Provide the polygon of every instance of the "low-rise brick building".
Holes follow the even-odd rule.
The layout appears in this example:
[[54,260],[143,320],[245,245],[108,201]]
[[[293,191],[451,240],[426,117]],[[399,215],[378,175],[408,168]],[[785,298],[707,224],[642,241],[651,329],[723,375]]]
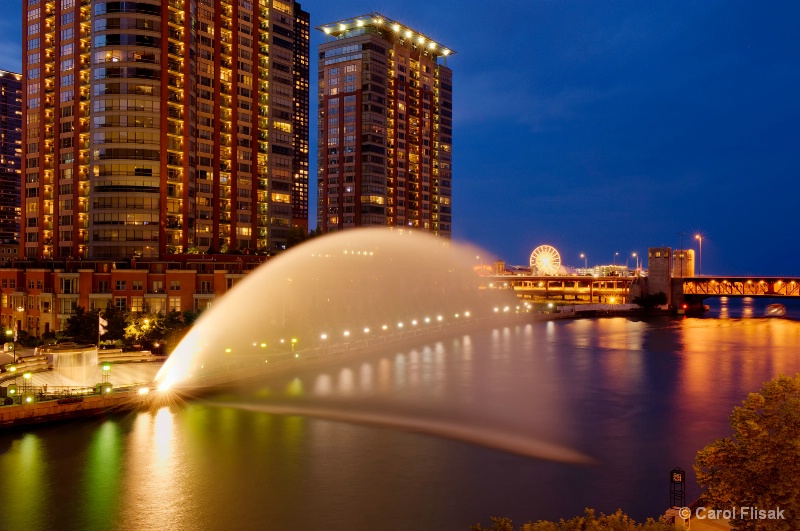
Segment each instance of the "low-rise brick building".
[[20,261],[12,262],[12,267],[0,268],[0,326],[7,329],[16,329],[38,337],[45,333],[63,329],[68,319],[79,306],[88,309],[104,309],[110,305],[123,310],[142,311],[146,308],[163,314],[172,310],[185,311],[199,311],[208,308],[216,298],[221,297],[249,272],[265,261],[265,257],[249,255],[231,256],[180,255],[167,260],[112,260]]

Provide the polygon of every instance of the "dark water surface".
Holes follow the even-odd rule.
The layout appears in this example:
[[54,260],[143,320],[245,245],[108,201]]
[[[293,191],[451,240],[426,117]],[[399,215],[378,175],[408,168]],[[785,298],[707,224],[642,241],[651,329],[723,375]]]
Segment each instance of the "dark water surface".
[[[519,524],[530,519],[555,519],[580,514],[586,505],[608,512],[620,507],[638,519],[661,514],[669,503],[668,472],[677,465],[689,471],[688,499],[700,493],[691,470],[697,449],[729,432],[728,417],[732,408],[774,375],[800,373],[800,322],[759,318],[767,302],[731,300],[713,303],[711,314],[728,318],[636,321],[621,318],[548,322],[479,331],[321,369],[276,376],[243,393],[153,411],[0,434],[0,529],[89,529],[462,530],[493,515],[509,515]],[[512,432],[583,453],[595,460],[595,465],[565,464],[532,459],[425,434],[297,416],[272,415],[227,407],[226,401],[251,402],[379,413],[389,426],[396,417],[415,417]],[[789,317],[800,317],[800,307],[789,306]]]

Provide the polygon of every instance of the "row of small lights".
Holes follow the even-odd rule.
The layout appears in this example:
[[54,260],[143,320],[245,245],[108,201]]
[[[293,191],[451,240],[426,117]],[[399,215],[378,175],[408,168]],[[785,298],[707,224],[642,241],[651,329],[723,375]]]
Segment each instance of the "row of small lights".
[[[399,34],[402,29],[402,25],[395,23],[390,27],[394,32]],[[381,18],[375,18],[370,21],[377,26],[382,26],[385,21]],[[417,41],[420,45],[424,45],[428,40],[422,35],[417,35]],[[406,29],[404,33],[407,38],[411,38],[415,35],[412,30]],[[338,26],[338,30],[343,32],[347,30],[348,26],[341,22]],[[364,19],[358,19],[356,22],[356,27],[362,27],[366,24]],[[436,49],[437,43],[431,40],[428,44],[428,48],[432,50]],[[333,28],[329,27],[324,27],[323,30],[328,35],[332,33]],[[441,53],[445,56],[449,55],[451,52],[449,49],[443,48]]]
[[[467,318],[471,317],[471,312],[466,310],[463,314],[459,313],[453,314],[456,319],[460,318],[462,315]],[[254,342],[253,347],[267,348],[267,343],[265,342],[260,343]],[[293,348],[300,341],[296,338],[291,338],[290,343]],[[440,323],[444,321],[444,315],[437,315],[435,321]],[[324,341],[330,337],[328,333],[321,333],[320,339]],[[425,324],[429,324],[434,320],[430,317],[426,317],[422,320]],[[346,338],[351,336],[351,330],[344,330],[342,335]],[[417,326],[419,323],[418,319],[414,319],[409,323],[413,326]],[[403,321],[397,323],[397,328],[400,329],[404,328],[405,324]],[[384,331],[388,331],[390,327],[386,323],[380,328]],[[368,334],[372,331],[368,326],[363,329],[364,334]],[[232,354],[232,348],[225,348],[225,354]],[[286,344],[286,339],[282,337],[279,341],[280,344]],[[299,358],[299,354],[295,354],[295,358]],[[265,363],[269,362],[265,359]]]
[[[463,314],[459,313],[453,314],[456,319],[463,317],[469,318],[471,315],[471,311],[465,311]],[[324,341],[330,338],[329,333],[320,333],[320,339]],[[253,347],[267,348],[267,343],[253,343]],[[427,325],[435,320],[430,317],[426,317],[421,321]],[[409,322],[411,326],[417,326],[421,323],[418,319],[413,319]],[[342,336],[346,338],[350,337],[353,333],[349,330],[344,330]],[[444,315],[437,315],[435,322],[440,323],[444,321]],[[402,329],[407,325],[401,321],[396,324],[397,329]],[[504,306],[502,310],[505,314],[511,311],[511,306]],[[362,333],[368,334],[372,331],[370,327],[364,327]],[[298,338],[291,338],[290,342],[294,347],[298,342]],[[381,326],[381,331],[388,331],[390,326],[385,324]],[[528,311],[533,307],[528,303],[524,303],[524,309]],[[232,353],[232,348],[226,348],[224,353],[228,354]],[[285,337],[279,340],[279,344],[286,344]],[[493,312],[499,313],[501,309],[500,307],[495,307]],[[515,309],[517,312],[521,310],[521,306],[516,306]],[[548,307],[554,307],[551,302]],[[295,357],[299,357],[299,354],[295,354]]]
[[[425,317],[422,321],[426,324],[432,323],[432,319],[429,317]],[[327,333],[322,333],[319,338],[326,341],[329,337]],[[438,322],[442,322],[445,318],[441,315],[437,315],[436,320]],[[412,326],[417,326],[420,321],[414,319],[410,322]],[[352,333],[348,330],[344,330],[343,335],[345,337],[349,337]],[[397,322],[397,328],[401,329],[405,326],[404,322]],[[362,331],[366,334],[370,333],[371,329],[369,327],[365,327]],[[384,324],[381,328],[384,332],[389,329],[389,325]],[[464,313],[464,317],[470,317],[470,312],[468,311]],[[453,317],[458,318],[462,315],[457,313]]]
[[[730,284],[731,282],[727,280],[722,280],[721,283],[726,284]],[[759,283],[757,284],[766,284],[766,281],[762,280],[761,280],[757,282]],[[746,283],[749,284],[754,284],[753,280],[747,280]],[[785,282],[781,280],[779,280],[774,283],[777,284],[781,284]],[[716,283],[720,283],[720,282],[716,280],[713,280],[709,281],[713,284]],[[796,281],[791,281],[788,283],[792,285],[796,284]]]

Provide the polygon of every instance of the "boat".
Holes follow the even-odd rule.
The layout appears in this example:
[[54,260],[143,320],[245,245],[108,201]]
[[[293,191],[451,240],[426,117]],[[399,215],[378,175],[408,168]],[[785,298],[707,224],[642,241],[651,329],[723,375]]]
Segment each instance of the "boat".
[[785,317],[786,313],[786,308],[784,305],[775,303],[777,304],[772,304],[768,305],[765,311],[765,317]]

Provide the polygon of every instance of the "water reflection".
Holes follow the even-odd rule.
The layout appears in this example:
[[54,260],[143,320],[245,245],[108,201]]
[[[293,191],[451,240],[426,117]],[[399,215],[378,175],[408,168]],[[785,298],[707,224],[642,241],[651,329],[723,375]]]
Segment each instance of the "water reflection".
[[[467,528],[499,506],[524,518],[557,518],[578,513],[585,505],[609,512],[620,506],[640,519],[663,511],[664,472],[679,464],[690,473],[696,450],[729,432],[728,417],[732,407],[775,375],[800,371],[800,324],[789,320],[747,319],[692,319],[636,322],[623,319],[581,320],[530,324],[471,333],[410,348],[371,353],[369,357],[271,378],[252,389],[252,403],[295,406],[283,416],[208,405],[204,402],[17,435],[0,435],[0,476],[9,483],[8,495],[0,497],[0,528],[58,528],[61,518],[85,528],[161,529],[270,527],[276,529],[362,529],[381,518],[391,527],[401,529]],[[479,434],[510,433],[593,456],[600,464],[590,468],[526,459],[440,438],[351,424],[372,414],[446,426],[457,434],[465,426]],[[341,422],[299,416],[300,406],[343,410]],[[739,315],[739,300],[731,302],[732,315]],[[690,482],[688,498],[697,495],[697,486]],[[215,400],[244,400],[240,395]],[[760,301],[751,302],[757,316]]]
[[81,490],[85,495],[84,506],[81,514],[92,519],[84,524],[84,528],[103,529],[112,529],[119,508],[122,471],[122,453],[123,437],[117,422],[109,420],[102,423],[93,436],[89,446],[86,466],[84,470],[85,477],[83,486]]
[[21,528],[45,528],[46,517],[51,493],[48,475],[46,443],[36,434],[28,433],[12,442],[9,450],[0,456],[0,477],[4,483],[0,515],[0,525]]
[[744,297],[742,300],[743,305],[742,312],[742,318],[754,318],[754,312],[753,297]]
[[153,413],[141,413],[135,418],[130,441],[131,449],[126,453],[125,476],[124,482],[127,495],[121,511],[122,520],[137,529],[174,529],[186,527],[192,507],[186,502],[189,498],[184,451],[177,450],[180,441],[176,440],[175,412],[171,411],[169,407],[164,407]]
[[720,319],[729,319],[730,315],[728,303],[729,301],[728,297],[720,297],[719,300],[720,305],[719,316]]

